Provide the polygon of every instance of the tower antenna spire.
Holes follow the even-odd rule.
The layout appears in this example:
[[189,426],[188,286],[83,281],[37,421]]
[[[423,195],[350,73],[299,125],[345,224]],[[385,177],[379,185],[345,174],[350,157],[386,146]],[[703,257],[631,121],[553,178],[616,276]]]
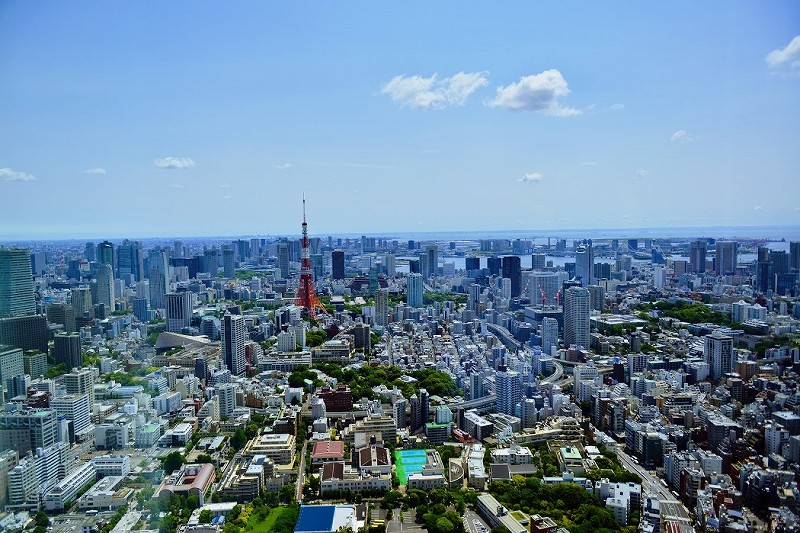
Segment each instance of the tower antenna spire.
[[295,305],[304,309],[308,316],[314,318],[319,310],[320,313],[328,314],[315,292],[310,255],[305,206],[305,197],[303,192],[302,199],[303,211],[302,232],[301,247],[302,245],[300,280],[295,300]]

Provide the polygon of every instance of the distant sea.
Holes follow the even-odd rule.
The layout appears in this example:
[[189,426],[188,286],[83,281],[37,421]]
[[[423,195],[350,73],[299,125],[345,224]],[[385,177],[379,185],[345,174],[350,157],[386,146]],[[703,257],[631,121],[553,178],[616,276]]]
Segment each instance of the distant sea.
[[[780,241],[800,240],[800,225],[789,225],[787,226],[743,226],[642,228],[638,229],[574,229],[552,230],[510,230],[476,231],[408,232],[364,234],[364,235],[394,239],[429,241],[452,241],[490,239],[523,239],[534,240],[536,244],[546,243],[548,239],[624,239],[630,238],[677,239],[702,238]],[[351,237],[360,235],[360,234],[341,235]]]
[[[476,241],[482,239],[517,239],[532,240],[536,245],[546,244],[549,238],[552,242],[556,239],[590,239],[597,240],[638,238],[667,239],[683,240],[697,238],[732,239],[747,241],[800,241],[800,225],[785,225],[783,226],[716,226],[694,227],[626,228],[612,229],[502,230],[444,231],[427,232],[413,231],[389,232],[339,233],[311,232],[311,236],[324,238],[331,234],[334,238],[359,238],[363,235],[394,240],[436,241],[441,242]],[[117,241],[125,238],[153,242],[170,243],[174,240],[182,240],[186,243],[191,242],[204,242],[211,243],[240,238],[270,238],[285,237],[294,238],[299,236],[299,232],[290,234],[276,234],[266,233],[243,235],[195,236],[167,235],[156,237],[143,237],[133,234],[115,237],[101,235],[70,238],[37,238],[0,240],[1,245],[50,242],[55,243],[96,241],[107,237]]]

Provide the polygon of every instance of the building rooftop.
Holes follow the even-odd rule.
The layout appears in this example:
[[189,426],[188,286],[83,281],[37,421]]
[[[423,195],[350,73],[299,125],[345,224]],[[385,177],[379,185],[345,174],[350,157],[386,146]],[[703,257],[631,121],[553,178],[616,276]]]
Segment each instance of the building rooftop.
[[344,443],[341,441],[333,441],[327,440],[325,441],[319,441],[314,443],[312,454],[312,459],[339,458],[344,456]]

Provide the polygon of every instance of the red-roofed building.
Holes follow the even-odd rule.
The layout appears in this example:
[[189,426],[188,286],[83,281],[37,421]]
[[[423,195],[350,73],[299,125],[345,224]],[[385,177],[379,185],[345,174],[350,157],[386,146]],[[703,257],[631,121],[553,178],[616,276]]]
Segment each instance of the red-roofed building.
[[184,464],[180,469],[165,477],[156,494],[161,498],[169,499],[174,494],[179,494],[183,496],[194,494],[198,496],[200,505],[204,505],[204,497],[211,487],[215,480],[215,473],[214,466],[210,464]]
[[340,461],[344,461],[344,443],[341,441],[331,441],[318,441],[314,443],[311,457],[312,459],[312,468],[317,468],[326,463]]

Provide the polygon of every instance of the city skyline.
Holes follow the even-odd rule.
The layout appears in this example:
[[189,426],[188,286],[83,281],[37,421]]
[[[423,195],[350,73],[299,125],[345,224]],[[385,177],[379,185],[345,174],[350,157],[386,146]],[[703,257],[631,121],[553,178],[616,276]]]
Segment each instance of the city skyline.
[[800,221],[798,170],[800,157],[789,141],[800,137],[800,30],[797,4],[687,3],[674,10],[616,3],[569,9],[562,6],[514,4],[456,9],[454,4],[387,6],[318,6],[312,14],[297,6],[255,5],[244,11],[208,3],[137,4],[121,8],[86,1],[46,10],[35,4],[7,1],[0,12],[0,87],[0,111],[12,127],[0,132],[1,239],[90,238],[101,228],[109,236],[296,234],[302,192],[309,198],[311,234],[381,233],[574,228],[614,229],[664,227],[792,225]]

